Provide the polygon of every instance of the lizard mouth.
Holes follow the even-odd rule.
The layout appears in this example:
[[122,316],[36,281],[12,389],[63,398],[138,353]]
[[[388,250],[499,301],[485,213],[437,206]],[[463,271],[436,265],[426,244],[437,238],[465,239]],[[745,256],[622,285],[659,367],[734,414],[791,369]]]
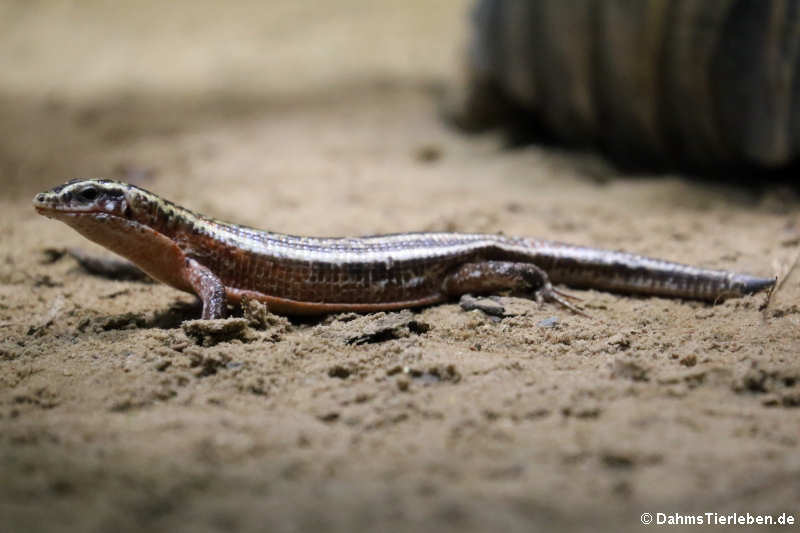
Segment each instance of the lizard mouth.
[[120,224],[125,227],[130,227],[139,228],[144,226],[141,223],[116,214],[98,209],[83,210],[43,206],[36,206],[37,212],[43,216],[61,221],[73,226],[91,221],[101,224],[105,222],[110,223]]
[[85,210],[65,208],[44,204],[34,204],[34,208],[36,209],[37,213],[51,218],[61,216],[99,215],[115,216],[110,213],[97,209],[89,209]]

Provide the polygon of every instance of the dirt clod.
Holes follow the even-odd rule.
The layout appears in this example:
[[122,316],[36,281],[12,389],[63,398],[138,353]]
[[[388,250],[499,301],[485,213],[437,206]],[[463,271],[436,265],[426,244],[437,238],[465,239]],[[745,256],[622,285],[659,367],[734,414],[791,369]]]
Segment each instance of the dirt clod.
[[244,318],[228,318],[226,319],[204,320],[193,320],[185,321],[181,326],[187,337],[191,338],[194,342],[203,346],[213,346],[222,342],[229,342],[233,340],[238,340],[244,342],[250,342],[257,339],[258,337],[249,326],[249,321]]

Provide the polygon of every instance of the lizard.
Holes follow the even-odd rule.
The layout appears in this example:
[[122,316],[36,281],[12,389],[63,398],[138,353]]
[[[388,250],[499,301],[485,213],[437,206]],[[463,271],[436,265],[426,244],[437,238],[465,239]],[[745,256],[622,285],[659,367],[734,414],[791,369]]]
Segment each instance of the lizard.
[[382,311],[433,305],[467,293],[492,293],[508,290],[528,294],[540,301],[551,301],[581,313],[554,284],[623,293],[713,301],[755,293],[774,286],[776,279],[714,269],[702,268],[625,252],[574,245],[540,239],[492,234],[441,232],[400,233],[359,237],[312,237],[287,235],[216,220],[172,203],[142,188],[111,179],[75,179],[34,196],[33,205],[40,214],[66,223],[87,238],[130,260],[155,280],[196,295],[203,301],[202,319],[225,317],[228,303],[237,304],[244,296],[266,303],[271,311],[292,315]]

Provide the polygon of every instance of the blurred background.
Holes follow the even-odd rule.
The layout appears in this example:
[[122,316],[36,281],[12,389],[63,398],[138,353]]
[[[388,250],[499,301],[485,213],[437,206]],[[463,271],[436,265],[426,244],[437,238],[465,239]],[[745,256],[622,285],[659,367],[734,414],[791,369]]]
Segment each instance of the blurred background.
[[623,167],[669,170],[677,168],[709,174],[753,182],[761,178],[779,178],[775,172],[795,163],[800,146],[800,83],[796,74],[800,60],[800,5],[797,1],[651,0],[632,2],[621,0],[535,0],[481,0],[475,9],[470,54],[470,85],[462,125],[477,128],[496,122],[512,123],[573,145],[598,147]]
[[285,1],[220,3],[199,1],[187,9],[184,3],[7,0],[0,5],[0,123],[0,174],[10,188],[35,176],[106,175],[124,169],[117,151],[138,139],[157,137],[166,140],[216,124],[255,119],[294,107],[361,99],[385,91],[419,91],[438,103],[437,112],[466,132],[505,127],[512,143],[545,142],[599,150],[622,168],[647,171],[680,170],[749,182],[788,177],[800,147],[800,82],[795,75],[800,47],[797,2],[649,1],[642,2],[579,0],[569,2],[504,0],[369,3],[350,0],[320,5]]
[[15,188],[38,176],[57,177],[111,174],[120,163],[122,147],[130,153],[136,141],[156,137],[163,142],[187,132],[198,133],[216,124],[255,119],[295,107],[357,99],[394,88],[429,91],[458,70],[466,38],[467,2],[346,1],[331,3],[282,1],[221,3],[208,1],[167,3],[159,2],[50,1],[38,2],[7,0],[0,4],[0,124],[0,175],[5,186]]

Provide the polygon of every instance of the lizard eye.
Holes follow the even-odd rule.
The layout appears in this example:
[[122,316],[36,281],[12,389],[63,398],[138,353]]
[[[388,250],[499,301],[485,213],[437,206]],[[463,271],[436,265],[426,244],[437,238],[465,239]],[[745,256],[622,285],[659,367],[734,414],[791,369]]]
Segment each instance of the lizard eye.
[[87,187],[80,191],[79,196],[82,200],[87,201],[93,201],[99,196],[99,192],[97,188],[93,187]]

